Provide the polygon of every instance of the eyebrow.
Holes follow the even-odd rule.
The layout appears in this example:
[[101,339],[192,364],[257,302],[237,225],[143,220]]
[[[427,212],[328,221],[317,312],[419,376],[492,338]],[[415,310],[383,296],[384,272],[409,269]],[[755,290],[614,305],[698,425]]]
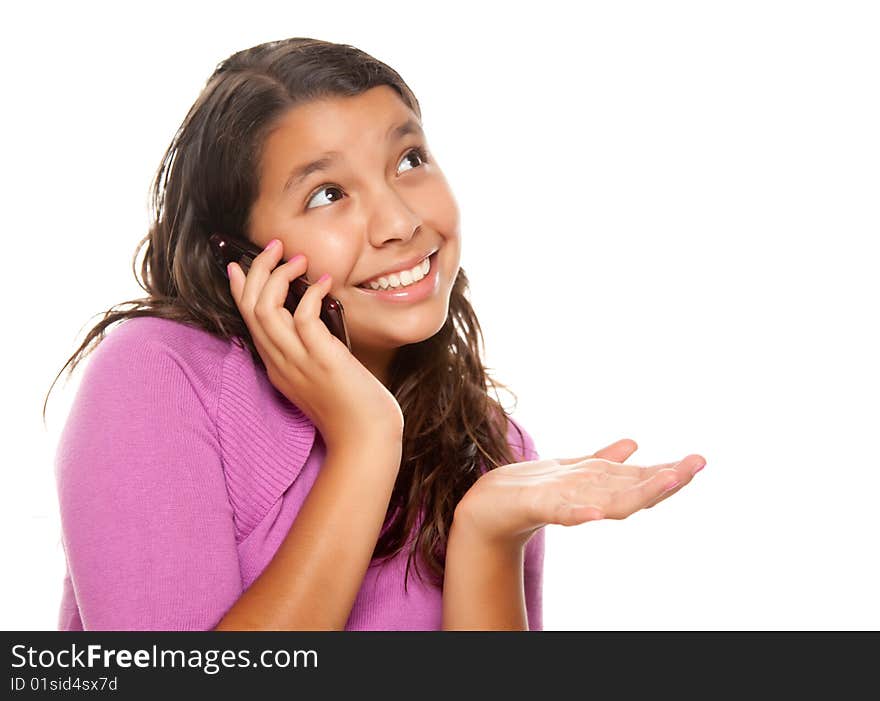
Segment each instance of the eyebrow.
[[[325,152],[317,159],[295,167],[290,173],[282,189],[282,195],[297,186],[310,175],[316,172],[327,170],[342,154],[336,150],[330,150]],[[409,117],[405,122],[391,127],[386,134],[386,142],[392,142],[410,134],[417,134],[424,137],[424,133],[418,122]]]

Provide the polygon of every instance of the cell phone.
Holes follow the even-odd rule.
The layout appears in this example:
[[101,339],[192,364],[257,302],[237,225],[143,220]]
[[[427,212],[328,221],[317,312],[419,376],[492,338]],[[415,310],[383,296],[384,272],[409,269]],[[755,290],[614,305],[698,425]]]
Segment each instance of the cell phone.
[[[227,266],[231,262],[237,262],[246,274],[254,258],[261,253],[262,249],[245,239],[213,233],[209,238],[214,259],[228,280]],[[340,301],[328,294],[322,298],[320,317],[330,332],[345,344],[351,352],[351,345],[345,322],[343,305]],[[310,285],[303,275],[290,282],[287,298],[283,306],[293,314],[297,306]],[[276,268],[287,261],[281,260]]]

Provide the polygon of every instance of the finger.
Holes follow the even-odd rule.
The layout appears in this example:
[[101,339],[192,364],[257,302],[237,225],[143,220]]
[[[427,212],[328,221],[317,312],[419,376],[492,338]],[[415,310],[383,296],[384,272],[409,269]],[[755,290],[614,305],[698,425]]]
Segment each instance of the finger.
[[681,461],[676,468],[683,477],[690,479],[706,465],[706,461],[705,458],[698,454],[690,454]]
[[320,314],[323,297],[329,293],[332,286],[332,276],[326,274],[309,286],[298,305],[294,314],[294,324],[304,346],[309,353],[316,353],[325,344],[334,338],[327,327],[320,318]]
[[[705,466],[705,461],[701,464],[697,462],[688,461],[684,468],[677,470],[679,474],[683,475],[683,478],[677,486],[662,493],[644,508],[650,508],[663,501],[676,493],[690,482],[696,474]],[[692,464],[697,466],[692,468]]]
[[304,255],[298,254],[274,268],[267,277],[259,293],[254,307],[254,311],[264,324],[271,322],[282,322],[287,329],[292,329],[291,312],[283,307],[290,290],[290,286],[293,281],[304,274],[307,267],[307,261]]
[[665,492],[673,489],[681,485],[681,479],[673,467],[658,472],[649,478],[638,483],[633,486],[610,495],[608,503],[604,505],[607,518],[616,519],[622,519],[656,501]]
[[258,350],[263,358],[270,350],[271,342],[264,332],[258,320],[254,317],[252,308],[246,308],[243,299],[244,289],[247,276],[238,263],[233,262],[227,265],[227,272],[229,276],[230,290],[234,301],[243,319]]
[[694,467],[702,458],[698,455],[689,455],[686,459],[673,462],[666,462],[648,467],[642,467],[638,465],[622,465],[615,463],[609,463],[607,470],[617,475],[625,475],[643,480],[649,479],[659,472],[674,467],[682,482],[690,479],[694,472]]
[[702,456],[691,454],[673,466],[656,471],[647,479],[628,489],[614,495],[607,510],[608,518],[625,518],[633,513],[654,503],[665,493],[669,492],[678,487],[683,487],[686,480],[689,481],[698,466],[706,463]]
[[283,253],[283,247],[279,239],[272,239],[266,246],[252,261],[246,273],[236,263],[236,267],[244,276],[236,303],[253,339],[255,345],[263,358],[264,362],[270,362],[277,363],[281,358],[281,353],[277,345],[267,334],[263,327],[262,321],[256,316],[255,308],[263,287],[271,272],[277,264]]
[[305,358],[307,350],[296,328],[292,313],[284,306],[293,281],[304,274],[307,268],[306,256],[300,254],[293,257],[272,271],[261,292],[254,310],[255,314],[267,335],[286,361],[300,364]]
[[[641,468],[621,465],[598,460],[588,460],[580,465],[570,467],[563,473],[565,481],[562,483],[570,496],[571,501],[581,505],[592,504],[603,510],[608,504],[615,504],[620,508],[625,508],[629,497],[633,502],[633,509],[644,508],[655,503],[658,497],[642,505],[638,504],[631,490],[646,484],[658,474],[665,470],[661,477],[665,475],[667,483],[676,488],[681,488],[681,475],[674,468],[680,463],[672,463],[652,468]],[[633,472],[624,471],[624,468]],[[618,517],[624,518],[626,514]]]
[[232,262],[227,265],[227,271],[231,295],[235,304],[238,308],[243,287],[245,275],[240,266],[236,262]]
[[623,462],[635,452],[638,448],[637,443],[631,439],[621,439],[600,450],[594,454],[580,457],[557,459],[560,464],[571,464],[594,458],[600,458],[616,462]]
[[[674,462],[663,463],[651,466],[630,465],[610,462],[606,462],[606,469],[613,474],[632,477],[641,480],[648,479],[658,472],[664,470],[681,465],[684,461],[672,461]],[[682,468],[682,475],[686,476],[688,467]]]
[[637,443],[631,439],[622,439],[598,451],[593,457],[605,459],[613,462],[622,463],[632,455],[638,448]]
[[652,508],[669,497],[681,490],[689,481],[688,479],[684,482],[680,483],[676,486],[663,492],[649,504],[644,507],[646,509]]
[[629,465],[597,458],[588,458],[580,463],[573,463],[570,469],[578,469],[582,467],[588,467],[597,466],[593,469],[599,469],[618,476],[625,477],[640,481],[647,479],[654,475],[658,471],[679,465],[679,461],[649,466]]
[[565,484],[575,490],[573,500],[578,503],[590,503],[588,498],[591,494],[603,491],[612,494],[626,490],[638,484],[642,480],[626,475],[618,475],[601,467],[602,463],[598,463],[599,467],[593,467],[589,462],[582,467],[575,468],[565,474]]
[[605,517],[604,513],[599,506],[570,503],[560,505],[560,506],[550,522],[566,526],[571,526],[580,524],[589,521],[600,520]]
[[660,471],[675,467],[680,464],[680,461],[672,461],[674,462],[663,463],[647,467],[643,467],[628,465],[618,465],[614,467],[619,474],[624,474],[638,477],[641,479],[648,479]]
[[283,254],[283,247],[278,239],[272,239],[267,245],[262,252],[254,258],[247,272],[241,296],[240,310],[246,319],[251,315],[262,290],[272,271],[277,265]]

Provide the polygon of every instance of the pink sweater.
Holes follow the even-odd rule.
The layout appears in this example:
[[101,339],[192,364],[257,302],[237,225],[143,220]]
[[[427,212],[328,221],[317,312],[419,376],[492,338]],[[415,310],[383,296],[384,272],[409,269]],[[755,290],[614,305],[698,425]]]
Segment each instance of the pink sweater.
[[[59,630],[211,630],[272,559],[298,513],[325,459],[325,445],[311,420],[274,387],[246,350],[185,324],[143,316],[122,322],[112,329],[84,363],[85,371],[58,444],[55,465],[66,567],[58,623]],[[407,550],[383,566],[375,562],[368,568],[346,626],[347,630],[439,630],[441,625],[442,590],[419,580],[411,568],[407,593],[403,587]],[[541,528],[526,545],[524,575],[529,629],[542,630],[542,571],[545,531]],[[519,461],[538,457],[528,433],[523,447],[511,421],[508,438]]]

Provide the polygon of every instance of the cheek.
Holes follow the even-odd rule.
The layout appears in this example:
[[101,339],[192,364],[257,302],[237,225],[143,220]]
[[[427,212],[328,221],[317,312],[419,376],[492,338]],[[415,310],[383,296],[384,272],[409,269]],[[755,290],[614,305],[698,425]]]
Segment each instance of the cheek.
[[355,263],[357,253],[349,237],[321,232],[321,246],[310,246],[314,253],[310,257],[308,251],[303,251],[308,259],[308,269],[309,279],[316,280],[324,273],[328,273],[333,277],[332,286],[347,284]]
[[460,235],[460,217],[458,205],[444,178],[438,178],[430,188],[426,188],[421,195],[421,211],[428,225],[446,239],[457,239]]

